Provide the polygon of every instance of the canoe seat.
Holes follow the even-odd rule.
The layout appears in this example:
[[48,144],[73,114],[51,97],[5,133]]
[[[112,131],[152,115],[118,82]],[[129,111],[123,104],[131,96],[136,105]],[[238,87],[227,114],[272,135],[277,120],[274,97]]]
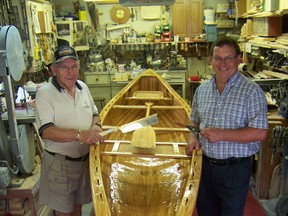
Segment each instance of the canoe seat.
[[94,97],[93,99],[95,103],[99,103],[102,111],[103,107],[104,109],[105,103],[106,98],[102,97]]
[[133,95],[133,97],[145,99],[156,98],[154,99],[159,99],[164,97],[163,94],[163,92],[161,91],[136,91]]

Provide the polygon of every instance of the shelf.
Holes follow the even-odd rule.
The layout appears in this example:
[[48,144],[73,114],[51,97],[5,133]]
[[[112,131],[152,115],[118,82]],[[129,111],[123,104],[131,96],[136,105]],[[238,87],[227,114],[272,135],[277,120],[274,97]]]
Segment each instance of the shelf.
[[251,41],[246,42],[254,46],[270,49],[276,49],[288,51],[288,46],[282,45],[275,42],[271,42],[263,41],[264,42],[257,41],[253,41],[249,40]]
[[276,12],[261,12],[253,14],[247,14],[243,15],[243,18],[256,18],[271,17],[279,17],[283,16],[282,12],[278,11],[274,11]]
[[227,28],[231,29],[230,28],[232,29],[236,27],[226,26],[228,27],[222,26],[221,27],[217,27],[217,29],[229,29]]
[[195,39],[197,40],[189,41],[190,42],[184,41],[173,42],[175,41],[168,42],[153,42],[137,43],[110,43],[110,45],[122,46],[139,45],[154,45],[165,44],[163,45],[169,44],[173,44],[171,45],[178,44],[185,44],[202,43],[206,43],[206,40],[204,39]]
[[84,51],[89,50],[89,46],[88,39],[87,37],[84,37],[85,33],[85,25],[86,27],[88,23],[89,22],[80,20],[75,20],[77,21],[56,21],[56,25],[58,37],[65,40],[69,41],[70,45],[74,47],[76,51]]

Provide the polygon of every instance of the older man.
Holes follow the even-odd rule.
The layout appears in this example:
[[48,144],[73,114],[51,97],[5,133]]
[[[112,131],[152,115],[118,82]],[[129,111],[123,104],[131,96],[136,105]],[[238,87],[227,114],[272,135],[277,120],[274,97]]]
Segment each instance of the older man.
[[98,142],[104,142],[103,137],[98,134],[101,130],[101,126],[97,108],[95,105],[87,85],[78,79],[79,71],[79,60],[75,49],[69,46],[62,46],[56,50],[54,54],[55,60],[50,67],[53,73],[52,81],[40,88],[36,95],[36,119],[39,126],[39,131],[45,143],[45,149],[42,160],[40,183],[40,202],[55,210],[57,216],[81,215],[81,209],[82,205],[91,202],[91,195],[89,169],[89,145]]

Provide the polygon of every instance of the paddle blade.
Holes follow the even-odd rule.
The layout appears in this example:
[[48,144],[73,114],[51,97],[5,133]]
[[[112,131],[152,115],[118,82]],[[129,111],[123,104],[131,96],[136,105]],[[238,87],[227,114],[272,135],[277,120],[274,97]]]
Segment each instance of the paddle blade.
[[138,130],[141,128],[155,124],[159,123],[158,122],[158,118],[157,113],[150,116],[146,117],[140,119],[129,123],[121,126],[118,128],[120,129],[122,133],[126,133],[131,131]]
[[145,126],[145,127],[138,129],[134,131],[132,136],[131,143],[132,146],[143,148],[156,148],[156,137],[154,129],[150,126]]

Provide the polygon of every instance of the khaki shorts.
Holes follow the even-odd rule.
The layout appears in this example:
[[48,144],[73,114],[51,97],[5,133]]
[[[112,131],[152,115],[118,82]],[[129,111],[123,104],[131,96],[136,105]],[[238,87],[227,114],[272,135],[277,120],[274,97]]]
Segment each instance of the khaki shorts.
[[58,155],[53,156],[44,150],[41,167],[40,186],[39,199],[40,203],[44,204],[53,209],[57,211],[65,213],[69,213],[73,211],[75,204],[86,204],[92,202],[89,167],[89,158],[85,161],[72,161],[66,160]]

